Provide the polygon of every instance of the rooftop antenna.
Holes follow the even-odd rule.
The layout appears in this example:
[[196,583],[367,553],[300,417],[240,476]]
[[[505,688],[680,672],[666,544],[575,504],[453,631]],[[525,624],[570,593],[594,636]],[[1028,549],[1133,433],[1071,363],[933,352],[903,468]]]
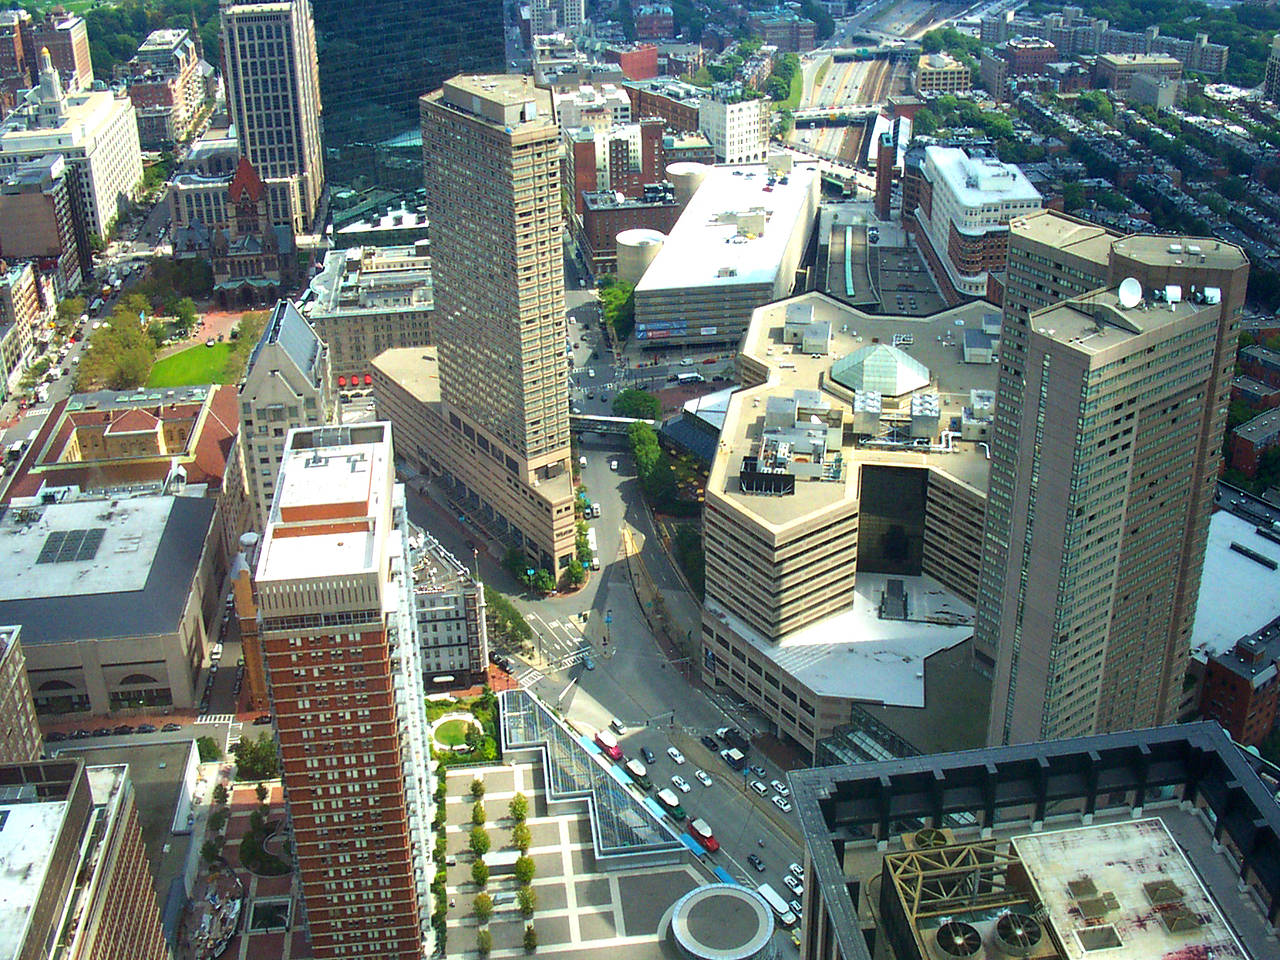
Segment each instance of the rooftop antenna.
[[1118,296],[1121,307],[1125,309],[1131,309],[1139,304],[1143,295],[1143,291],[1140,281],[1133,277],[1127,277],[1119,284]]

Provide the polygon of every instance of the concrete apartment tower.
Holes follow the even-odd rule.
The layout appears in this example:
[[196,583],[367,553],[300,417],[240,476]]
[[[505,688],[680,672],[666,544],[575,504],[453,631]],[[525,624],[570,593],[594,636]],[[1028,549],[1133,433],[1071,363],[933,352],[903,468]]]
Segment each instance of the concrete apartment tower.
[[289,190],[271,190],[273,222],[278,225],[291,223],[297,233],[312,231],[325,184],[320,121],[321,106],[314,28],[309,0],[255,3],[223,0],[221,9],[223,62],[228,104],[236,129],[241,155],[246,156],[270,187],[275,181],[289,184]]
[[1221,447],[1238,327],[1248,276],[1248,260],[1238,247],[1212,239],[1118,235],[1055,212],[1044,211],[1011,220],[996,416],[975,629],[975,657],[995,673],[987,740],[993,744],[1031,742],[1172,723],[1184,676]]
[[559,134],[547,90],[537,89],[526,76],[457,76],[420,100],[434,285],[433,341],[439,346],[439,381],[447,447],[439,458],[458,497],[476,502],[486,521],[520,542],[533,561],[559,575],[574,554],[574,538],[568,416],[568,377],[563,355],[565,325],[560,200]]
[[287,434],[290,429],[334,424],[340,421],[340,402],[332,386],[328,348],[289,300],[277,302],[249,359],[244,378],[239,387],[239,439],[246,491],[250,502],[253,529],[263,531],[275,492]]
[[312,954],[318,959],[378,956],[382,960],[419,960],[433,951],[428,888],[432,809],[420,652],[414,610],[412,563],[403,487],[396,484],[390,424],[293,430],[288,436],[280,479],[257,563],[259,634],[281,760],[282,776]]

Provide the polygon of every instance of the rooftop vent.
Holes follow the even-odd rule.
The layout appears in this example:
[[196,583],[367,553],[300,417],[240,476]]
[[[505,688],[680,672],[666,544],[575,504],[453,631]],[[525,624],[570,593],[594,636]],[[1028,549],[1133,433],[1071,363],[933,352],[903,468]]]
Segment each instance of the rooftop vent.
[[951,921],[940,927],[936,935],[937,945],[942,955],[959,960],[972,960],[982,954],[982,942],[980,932],[970,924],[959,921]]
[[1009,911],[1000,916],[996,923],[994,943],[1003,954],[1012,957],[1029,957],[1043,938],[1043,931],[1039,922],[1030,915]]

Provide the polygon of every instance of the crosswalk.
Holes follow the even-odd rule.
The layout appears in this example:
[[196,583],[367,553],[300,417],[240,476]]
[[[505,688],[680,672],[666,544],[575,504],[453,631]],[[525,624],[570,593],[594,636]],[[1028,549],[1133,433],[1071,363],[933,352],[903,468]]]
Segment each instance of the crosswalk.
[[515,676],[516,681],[521,687],[526,689],[530,688],[544,678],[544,674],[533,668],[529,668]]
[[196,722],[214,724],[225,723],[230,724],[235,722],[236,718],[235,714],[208,714],[200,716]]

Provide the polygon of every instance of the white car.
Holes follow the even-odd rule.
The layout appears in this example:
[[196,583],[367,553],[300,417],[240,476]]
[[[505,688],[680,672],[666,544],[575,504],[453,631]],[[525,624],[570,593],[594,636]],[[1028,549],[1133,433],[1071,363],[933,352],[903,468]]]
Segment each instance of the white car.
[[692,366],[694,362],[692,358],[684,357],[678,362],[682,366]]
[[783,797],[789,797],[790,793],[789,788],[779,780],[775,779],[770,782],[771,786],[777,794]]
[[803,884],[793,876],[787,875],[783,877],[783,881],[786,885],[795,895],[798,898],[803,896]]
[[683,793],[689,793],[691,788],[688,782],[684,780],[684,778],[678,775],[673,775],[671,778],[671,782]]
[[681,765],[685,763],[685,757],[680,751],[673,746],[672,746],[667,749],[668,756],[677,764]]
[[798,879],[803,879],[804,873],[803,867],[799,864],[794,862],[789,864],[788,869],[791,874]]
[[788,901],[788,905],[794,914],[798,917],[803,913],[802,906],[799,900],[793,899]]
[[613,471],[617,471],[618,467],[618,461],[615,459],[610,460],[610,469]]
[[589,378],[595,378],[595,372],[593,368],[588,368],[587,374]]
[[771,799],[775,806],[777,806],[782,812],[787,813],[791,812],[792,806],[789,801],[780,796],[774,795]]
[[587,458],[584,456],[579,456],[579,462],[580,466],[585,467],[587,464]]
[[694,774],[695,778],[705,787],[710,787],[713,782],[711,777],[707,773],[700,769],[696,769]]

